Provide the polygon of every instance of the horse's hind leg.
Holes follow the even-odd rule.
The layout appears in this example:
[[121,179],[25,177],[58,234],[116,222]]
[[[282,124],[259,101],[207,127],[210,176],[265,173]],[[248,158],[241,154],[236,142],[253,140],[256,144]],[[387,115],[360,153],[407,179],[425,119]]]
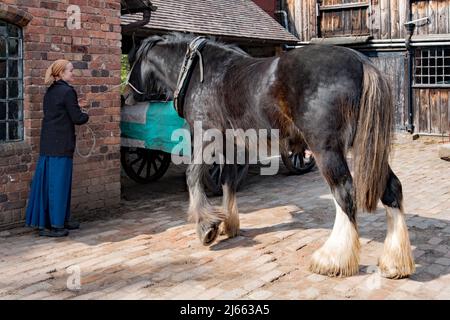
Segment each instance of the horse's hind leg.
[[203,163],[201,151],[199,154],[194,155],[194,162],[188,166],[186,174],[190,200],[189,207],[189,218],[197,224],[197,233],[202,244],[207,245],[211,244],[217,237],[220,223],[223,221],[223,217],[222,212],[212,207],[209,202],[205,193],[202,181],[203,176],[206,174],[209,166]]
[[335,222],[331,234],[322,247],[313,254],[310,268],[313,272],[330,276],[348,276],[356,274],[359,269],[359,252],[360,246],[356,222],[356,207],[352,179],[343,152],[339,151],[327,151],[322,153],[315,152],[315,157],[322,173],[329,185],[331,189],[336,207],[336,211]]
[[387,217],[387,235],[385,240],[383,253],[379,260],[379,265],[381,273],[384,277],[397,279],[409,276],[415,271],[415,267],[407,228],[403,210],[402,187],[400,181],[389,167],[389,176],[385,190],[381,200],[386,209]]
[[234,237],[238,235],[239,231],[240,224],[237,203],[236,195],[237,187],[237,165],[233,164],[228,164],[224,166],[222,174],[223,201],[223,209],[226,214],[223,226],[223,232],[230,237]]

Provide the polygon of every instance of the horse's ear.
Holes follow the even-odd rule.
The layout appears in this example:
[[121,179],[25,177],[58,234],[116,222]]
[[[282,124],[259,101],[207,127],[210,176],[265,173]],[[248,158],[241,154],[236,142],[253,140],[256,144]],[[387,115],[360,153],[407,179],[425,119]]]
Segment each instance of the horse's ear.
[[132,47],[128,53],[128,61],[130,64],[135,60],[136,50],[137,52],[135,37],[135,32],[133,32],[132,37]]

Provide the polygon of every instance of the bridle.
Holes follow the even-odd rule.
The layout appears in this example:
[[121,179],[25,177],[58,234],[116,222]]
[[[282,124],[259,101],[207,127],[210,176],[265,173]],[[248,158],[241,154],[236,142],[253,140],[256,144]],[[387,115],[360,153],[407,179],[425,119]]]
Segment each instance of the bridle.
[[[201,52],[207,41],[206,37],[200,36],[192,40],[188,46],[178,77],[176,88],[174,94],[174,107],[180,117],[183,117],[184,111],[184,100],[187,88],[197,61],[197,56],[199,60],[200,82],[204,82],[204,77],[203,60]],[[129,81],[134,68],[136,64],[141,58],[140,56],[133,64],[125,80],[121,85],[127,85],[138,94],[142,95],[146,94],[138,89]],[[155,45],[157,41],[152,44]]]
[[[145,95],[145,92],[143,92],[138,89],[129,81],[134,68],[137,62],[141,60],[142,57],[140,55],[139,58],[135,60],[125,80],[121,85],[127,85],[131,88],[137,93],[141,95]],[[152,47],[156,45],[157,43],[161,41],[162,40],[156,40],[151,43],[151,45]]]
[[131,84],[129,80],[130,80],[131,74],[138,60],[136,60],[133,64],[133,65],[130,70],[125,80],[121,85],[125,85],[124,84],[129,86],[137,93],[141,95],[144,95],[145,93],[138,90],[135,86]]

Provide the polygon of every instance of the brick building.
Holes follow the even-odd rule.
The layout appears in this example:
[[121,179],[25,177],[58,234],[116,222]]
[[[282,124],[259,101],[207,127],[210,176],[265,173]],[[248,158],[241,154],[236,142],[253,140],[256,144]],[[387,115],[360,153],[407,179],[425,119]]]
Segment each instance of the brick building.
[[[74,86],[78,93],[79,97],[88,100],[90,119],[89,126],[95,134],[96,144],[90,158],[74,157],[74,171],[72,201],[72,212],[77,214],[104,207],[114,206],[119,203],[120,197],[119,123],[120,119],[120,92],[117,86],[120,82],[121,31],[120,22],[120,0],[67,0],[51,1],[29,0],[3,0],[0,4],[0,111],[0,186],[0,229],[23,224],[26,202],[31,181],[39,151],[39,142],[42,113],[42,103],[46,88],[44,81],[45,70],[56,59],[64,58],[72,61],[76,70]],[[78,143],[81,155],[87,153],[93,142],[91,132],[85,127],[78,129]]]

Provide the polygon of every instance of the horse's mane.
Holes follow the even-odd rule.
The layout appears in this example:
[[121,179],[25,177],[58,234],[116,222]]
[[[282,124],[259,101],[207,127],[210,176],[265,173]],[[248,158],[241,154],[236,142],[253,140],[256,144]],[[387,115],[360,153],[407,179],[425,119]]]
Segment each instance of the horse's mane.
[[[196,35],[189,33],[173,32],[162,36],[154,35],[156,36],[151,36],[143,40],[139,48],[135,53],[133,52],[130,57],[130,61],[133,61],[149,54],[149,50],[154,47],[157,43],[161,43],[174,45],[179,46],[184,52],[186,49],[188,44],[194,39],[195,39]],[[249,56],[249,55],[235,44],[228,44],[218,41],[214,36],[207,36],[208,44],[212,45],[221,49],[235,52],[242,55]]]

